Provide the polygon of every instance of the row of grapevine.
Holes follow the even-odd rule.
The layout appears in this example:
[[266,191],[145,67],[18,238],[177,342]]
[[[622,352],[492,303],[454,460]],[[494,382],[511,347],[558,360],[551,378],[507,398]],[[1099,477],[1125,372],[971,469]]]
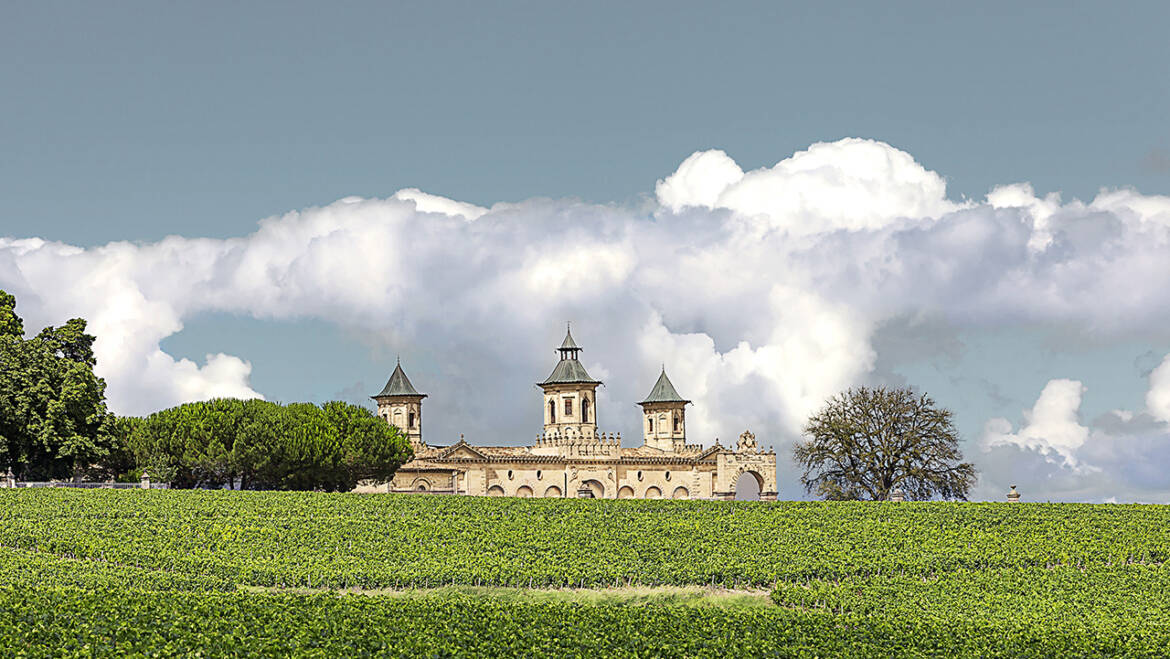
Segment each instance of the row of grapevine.
[[770,587],[773,583],[893,575],[929,576],[959,570],[1163,563],[1170,554],[1170,509],[1161,506],[1023,505],[994,504],[750,503],[664,501],[510,500],[399,495],[362,496],[264,492],[60,491],[0,491],[0,546],[217,578],[236,583],[262,586],[383,588],[456,584],[526,586],[595,586],[677,584]]
[[[690,657],[715,656],[1161,656],[1170,643],[1170,574],[1167,506],[786,503],[770,504],[656,501],[514,500],[290,493],[42,490],[0,493],[0,654],[19,656],[581,656]],[[383,596],[256,588],[250,586],[331,588],[433,586],[454,583],[531,586],[656,584],[769,585],[775,606],[693,606],[650,597],[623,605],[552,598],[498,597],[446,589]]]
[[142,591],[111,597],[108,593],[65,588],[18,591],[0,585],[0,639],[21,656],[289,656],[312,657],[359,656],[624,657],[971,656],[994,657],[1066,656],[1160,656],[1170,642],[1165,620],[1115,630],[1106,625],[1069,621],[1036,626],[1014,620],[909,618],[846,615],[782,608],[715,609],[680,606],[622,606],[569,603],[508,603],[456,594],[401,599],[327,594],[312,595]]

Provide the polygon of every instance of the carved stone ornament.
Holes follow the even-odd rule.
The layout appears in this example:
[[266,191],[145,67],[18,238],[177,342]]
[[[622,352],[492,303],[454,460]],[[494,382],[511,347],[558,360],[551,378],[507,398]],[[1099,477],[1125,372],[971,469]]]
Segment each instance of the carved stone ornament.
[[757,444],[755,435],[750,430],[746,430],[743,434],[740,435],[737,445],[737,451],[753,453],[757,451]]

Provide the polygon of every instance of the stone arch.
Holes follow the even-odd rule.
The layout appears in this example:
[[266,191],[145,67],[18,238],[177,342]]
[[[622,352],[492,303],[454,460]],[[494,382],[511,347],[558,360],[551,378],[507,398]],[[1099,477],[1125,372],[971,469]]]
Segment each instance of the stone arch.
[[674,489],[672,496],[673,499],[689,499],[690,495],[689,491],[685,486],[680,486]]
[[430,491],[431,489],[430,483],[424,478],[418,478],[411,484],[411,489],[415,491],[422,492]]
[[632,487],[628,486],[622,486],[618,491],[618,499],[631,499],[635,497],[635,493]]
[[582,482],[582,488],[587,488],[592,491],[593,497],[599,499],[604,497],[605,490],[603,484],[597,480],[592,479]]
[[662,499],[662,493],[660,489],[656,486],[650,486],[646,491],[644,497],[646,499]]
[[554,485],[547,488],[543,496],[546,498],[562,498],[562,493],[561,489],[557,486]]
[[517,489],[516,496],[523,498],[531,498],[534,496],[534,492],[532,488],[527,485],[523,485]]
[[498,485],[493,485],[487,489],[487,496],[497,497],[501,497],[505,495],[504,489]]
[[741,469],[734,485],[735,500],[760,500],[760,495],[763,490],[765,481],[762,475],[756,471],[751,469]]

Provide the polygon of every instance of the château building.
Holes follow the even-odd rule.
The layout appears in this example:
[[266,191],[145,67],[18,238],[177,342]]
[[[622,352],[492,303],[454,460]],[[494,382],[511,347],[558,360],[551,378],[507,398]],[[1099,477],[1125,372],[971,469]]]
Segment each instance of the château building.
[[601,382],[593,379],[579,361],[580,349],[569,330],[558,351],[559,359],[550,375],[541,383],[543,430],[529,446],[475,446],[462,439],[450,446],[431,446],[424,441],[422,402],[426,396],[416,390],[398,362],[383,391],[374,395],[379,415],[407,435],[415,457],[399,469],[384,491],[531,497],[734,499],[738,480],[746,474],[755,479],[762,500],[776,500],[776,453],[760,451],[752,432],[743,432],[734,450],[716,443],[708,448],[687,442],[686,406],[691,403],[679,394],[663,369],[646,398],[641,401],[643,444],[635,448],[623,448],[620,433],[599,432],[596,391]]

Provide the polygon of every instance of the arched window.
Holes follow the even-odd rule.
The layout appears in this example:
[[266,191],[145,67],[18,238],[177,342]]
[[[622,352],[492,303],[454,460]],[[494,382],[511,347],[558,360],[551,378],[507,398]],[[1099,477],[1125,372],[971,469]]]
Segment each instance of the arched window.
[[582,422],[588,422],[589,410],[589,400],[587,399],[583,399],[581,409],[582,418]]
[[649,432],[653,433],[654,431],[654,420],[651,416],[649,419],[648,417],[649,425]]
[[566,416],[572,415],[572,399],[567,397],[564,401],[564,411]]
[[673,415],[673,428],[674,432],[678,432],[680,429],[680,423],[681,419],[679,415]]
[[413,429],[416,425],[416,416],[414,412],[410,412],[408,415],[408,426]]
[[550,400],[548,406],[549,404],[549,423],[555,423],[555,402],[552,400]]

